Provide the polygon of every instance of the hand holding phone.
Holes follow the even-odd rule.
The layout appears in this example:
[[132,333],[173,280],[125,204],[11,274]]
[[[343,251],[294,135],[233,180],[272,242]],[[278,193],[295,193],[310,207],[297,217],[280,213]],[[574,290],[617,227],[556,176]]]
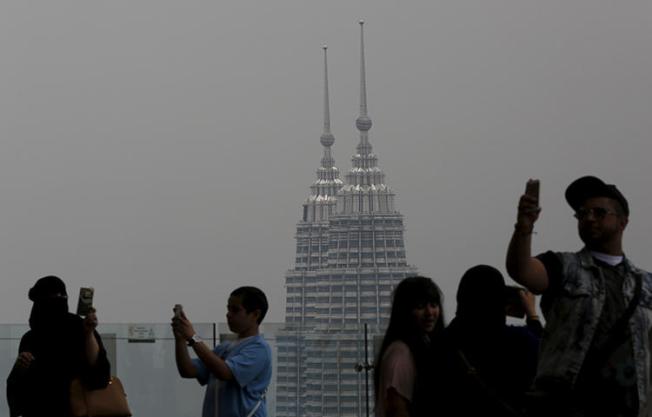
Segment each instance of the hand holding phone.
[[529,179],[526,184],[525,192],[521,197],[518,204],[517,229],[523,230],[527,234],[531,234],[534,223],[537,221],[541,209],[539,205],[539,199],[540,181],[537,179]]
[[539,197],[540,185],[540,181],[537,179],[529,179],[527,183],[526,184],[525,195],[529,196],[533,201],[534,203],[535,201],[538,206]]
[[174,309],[173,307],[174,314],[174,318],[180,318],[182,314],[183,308],[184,307],[180,304],[175,304]]
[[192,325],[185,315],[182,305],[176,304],[173,309],[174,313],[174,316],[172,320],[172,327],[174,335],[177,341],[187,341],[196,333]]

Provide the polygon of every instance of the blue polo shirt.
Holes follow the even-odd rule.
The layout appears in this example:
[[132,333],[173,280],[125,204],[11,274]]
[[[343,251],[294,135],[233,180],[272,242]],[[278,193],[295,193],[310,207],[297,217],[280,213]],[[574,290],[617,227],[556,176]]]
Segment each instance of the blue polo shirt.
[[215,347],[213,352],[222,358],[233,374],[234,379],[229,381],[221,381],[214,376],[200,359],[193,359],[193,364],[197,370],[197,380],[202,385],[207,385],[203,406],[202,417],[246,417],[262,398],[261,402],[253,417],[267,417],[266,401],[263,397],[271,380],[272,370],[271,365],[272,361],[271,348],[261,335],[256,335],[250,337],[234,341],[225,342]]

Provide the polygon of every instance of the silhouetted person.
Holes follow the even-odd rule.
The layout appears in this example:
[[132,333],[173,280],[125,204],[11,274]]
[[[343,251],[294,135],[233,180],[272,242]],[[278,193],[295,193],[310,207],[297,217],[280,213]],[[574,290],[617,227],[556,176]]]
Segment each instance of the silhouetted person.
[[29,321],[30,330],[21,338],[18,357],[7,381],[7,396],[11,417],[21,416],[28,417],[68,417],[70,413],[70,387],[72,379],[79,377],[84,385],[89,388],[103,388],[108,384],[110,377],[110,366],[99,335],[95,330],[97,323],[97,317],[94,310],[83,319],[68,312],[67,294],[65,284],[59,277],[48,276],[38,280],[29,291],[29,298],[33,303]]
[[422,277],[409,277],[401,281],[394,291],[390,320],[375,365],[374,379],[376,398],[376,417],[409,417],[437,415],[435,407],[436,403],[433,396],[436,392],[435,381],[438,377],[435,373],[436,353],[434,347],[438,343],[443,330],[442,300],[440,290],[430,278]]
[[520,298],[527,316],[527,326],[506,326],[506,288],[502,274],[492,266],[478,265],[468,270],[463,276],[458,287],[456,315],[444,332],[445,360],[443,364],[443,372],[439,377],[444,379],[446,383],[443,389],[447,412],[451,416],[475,416],[479,415],[516,416],[522,413],[524,396],[535,376],[541,326],[536,315],[533,296],[529,297],[525,294]]

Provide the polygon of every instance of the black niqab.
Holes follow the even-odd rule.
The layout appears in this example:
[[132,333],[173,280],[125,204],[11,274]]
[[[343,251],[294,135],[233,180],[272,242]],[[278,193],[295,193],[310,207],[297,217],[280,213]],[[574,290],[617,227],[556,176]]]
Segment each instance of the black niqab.
[[30,330],[22,337],[19,347],[19,352],[30,352],[35,359],[28,369],[22,372],[13,369],[7,381],[7,396],[12,415],[23,415],[27,417],[67,417],[69,413],[69,393],[71,380],[79,376],[86,387],[99,388],[106,386],[110,375],[110,367],[99,335],[95,331],[94,335],[100,347],[97,363],[93,366],[86,364],[83,320],[78,316],[68,312],[67,294],[65,285],[60,278],[53,276],[40,278],[29,291],[28,297],[33,303],[29,320]]

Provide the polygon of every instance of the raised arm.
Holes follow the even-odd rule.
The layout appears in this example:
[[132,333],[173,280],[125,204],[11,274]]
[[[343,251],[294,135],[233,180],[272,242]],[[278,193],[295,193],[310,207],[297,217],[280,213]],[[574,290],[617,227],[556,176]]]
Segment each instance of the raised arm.
[[[192,325],[183,312],[181,312],[180,316],[173,318],[172,326],[175,337],[175,355],[177,367],[180,375],[185,378],[193,378],[197,376],[197,371],[188,352],[187,341],[196,334]],[[193,344],[192,348],[197,356],[211,373],[217,378],[221,380],[229,380],[233,379],[233,374],[223,359],[217,356],[204,342],[200,341]]]
[[538,203],[538,191],[532,192],[534,183],[538,189],[538,180],[529,180],[526,189],[526,193],[522,195],[519,201],[517,219],[511,239],[508,247],[506,259],[506,268],[510,276],[517,282],[526,287],[535,294],[539,294],[546,290],[549,282],[547,273],[543,263],[531,255],[531,241],[534,225],[537,220],[541,210]]
[[175,331],[174,333],[175,337],[175,359],[177,368],[180,376],[184,378],[195,378],[197,375],[197,371],[192,362],[185,339],[179,334]]
[[198,342],[193,345],[193,348],[198,358],[201,359],[210,372],[217,378],[224,381],[231,380],[234,378],[233,373],[224,360],[213,352],[204,342]]
[[100,346],[95,334],[98,323],[96,309],[92,308],[84,319],[83,323],[85,347],[85,357],[86,361],[89,366],[95,366],[98,360],[100,352]]
[[99,334],[96,330],[98,323],[96,310],[93,307],[83,320],[84,346],[84,355],[85,363],[81,375],[83,383],[89,388],[94,389],[104,388],[109,383],[111,374],[111,366],[108,360],[107,355]]

